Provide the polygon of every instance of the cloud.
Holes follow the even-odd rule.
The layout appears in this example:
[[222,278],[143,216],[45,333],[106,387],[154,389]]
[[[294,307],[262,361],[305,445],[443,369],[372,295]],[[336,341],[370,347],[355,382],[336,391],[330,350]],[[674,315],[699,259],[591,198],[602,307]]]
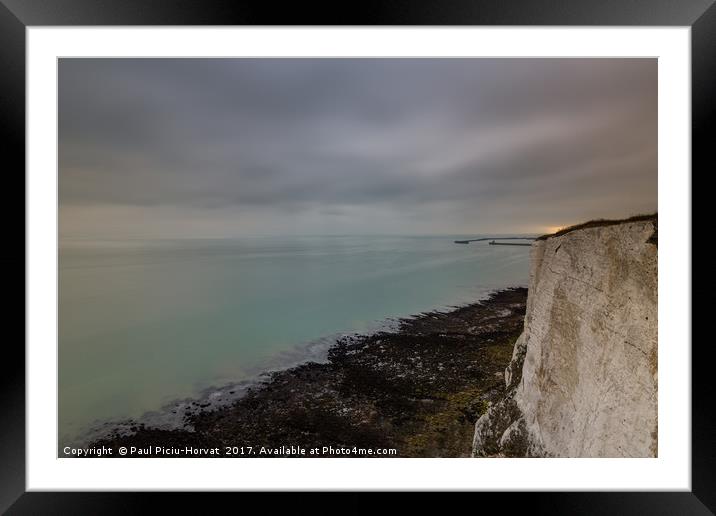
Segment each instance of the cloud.
[[186,236],[254,234],[281,232],[456,232],[523,231],[541,225],[562,225],[592,217],[620,216],[656,209],[657,165],[657,65],[654,59],[61,59],[59,69],[59,148],[61,227],[62,234],[182,235]]

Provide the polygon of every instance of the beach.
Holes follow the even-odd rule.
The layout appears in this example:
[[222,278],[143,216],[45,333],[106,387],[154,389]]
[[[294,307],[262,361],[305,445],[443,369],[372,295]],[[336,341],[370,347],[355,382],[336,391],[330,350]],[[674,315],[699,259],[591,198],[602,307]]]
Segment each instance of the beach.
[[527,289],[519,287],[495,291],[485,300],[448,311],[434,311],[402,319],[394,330],[344,336],[329,348],[326,363],[308,362],[285,370],[268,373],[232,404],[215,408],[198,400],[184,406],[183,428],[161,429],[139,423],[129,423],[87,447],[108,450],[104,456],[151,457],[226,456],[259,457],[340,457],[353,456],[428,457],[470,457],[474,423],[504,390],[504,370],[511,358],[514,343],[523,328]]
[[326,362],[328,349],[341,337],[395,330],[397,321],[428,311],[446,311],[484,299],[489,293],[510,286],[526,286],[528,279],[528,247],[494,247],[486,244],[454,245],[452,236],[350,236],[341,237],[304,237],[165,240],[63,241],[60,255],[59,316],[59,446],[95,440],[127,419],[164,429],[182,427],[184,410],[194,402],[211,409],[235,402],[267,372],[284,370],[306,362]]

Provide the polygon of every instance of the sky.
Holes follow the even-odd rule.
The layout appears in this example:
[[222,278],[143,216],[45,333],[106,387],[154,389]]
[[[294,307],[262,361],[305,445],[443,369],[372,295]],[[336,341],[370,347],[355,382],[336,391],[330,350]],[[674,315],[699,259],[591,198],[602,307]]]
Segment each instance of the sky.
[[496,234],[541,233],[595,218],[619,218],[657,210],[657,63],[656,59],[389,59],[61,59],[59,66],[59,189],[60,236],[64,238],[215,238],[269,235],[426,234]]

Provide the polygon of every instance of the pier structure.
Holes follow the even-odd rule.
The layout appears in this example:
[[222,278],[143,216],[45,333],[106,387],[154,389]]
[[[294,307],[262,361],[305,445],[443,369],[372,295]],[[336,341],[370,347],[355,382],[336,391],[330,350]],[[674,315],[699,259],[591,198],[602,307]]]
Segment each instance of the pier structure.
[[484,237],[486,238],[481,238],[461,240],[455,240],[454,243],[459,244],[469,244],[470,242],[489,241],[489,245],[502,245],[525,246],[531,246],[531,243],[505,242],[498,242],[498,240],[528,240],[532,241],[536,239],[536,237]]

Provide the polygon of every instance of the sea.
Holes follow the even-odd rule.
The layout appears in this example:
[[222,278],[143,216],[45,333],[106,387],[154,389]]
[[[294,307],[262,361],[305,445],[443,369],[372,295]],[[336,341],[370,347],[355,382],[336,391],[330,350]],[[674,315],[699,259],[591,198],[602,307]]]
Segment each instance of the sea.
[[529,246],[496,246],[483,242],[456,244],[457,239],[478,238],[482,235],[428,235],[424,236],[299,236],[216,239],[104,240],[61,239],[59,244],[58,439],[60,443],[78,442],[128,420],[169,427],[177,424],[183,409],[191,404],[228,403],[270,372],[308,361],[324,361],[327,349],[341,336],[390,329],[402,318],[428,311],[444,311],[485,298],[492,290],[528,284]]

